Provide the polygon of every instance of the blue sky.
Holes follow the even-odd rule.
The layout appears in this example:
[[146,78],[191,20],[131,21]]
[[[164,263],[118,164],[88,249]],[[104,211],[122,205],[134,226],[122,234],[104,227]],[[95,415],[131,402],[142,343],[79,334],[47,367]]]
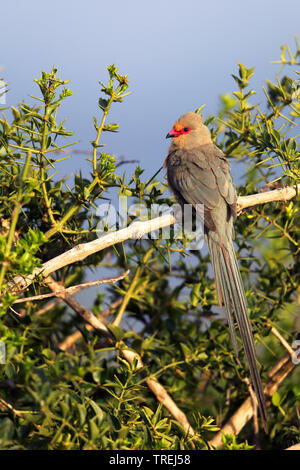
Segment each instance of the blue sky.
[[[180,114],[206,104],[204,114],[217,113],[219,94],[233,91],[236,87],[230,73],[237,72],[237,61],[249,66],[255,66],[254,88],[259,91],[257,99],[262,99],[261,88],[266,78],[273,78],[278,66],[269,64],[280,57],[280,44],[287,43],[294,47],[294,34],[299,34],[300,0],[253,0],[246,2],[235,0],[220,1],[184,0],[164,0],[147,2],[140,0],[116,1],[87,0],[83,2],[67,0],[44,2],[35,0],[21,1],[14,0],[2,6],[1,34],[3,43],[0,65],[3,69],[2,74],[9,83],[8,105],[14,105],[22,99],[30,102],[29,93],[37,93],[33,78],[38,77],[41,70],[50,70],[54,63],[58,68],[60,78],[72,80],[69,86],[74,94],[66,100],[60,112],[61,119],[67,117],[67,128],[74,130],[74,140],[81,140],[76,149],[88,149],[90,140],[95,137],[92,116],[98,113],[97,103],[100,89],[98,82],[107,80],[106,66],[114,62],[119,68],[120,73],[128,74],[132,93],[123,104],[114,105],[111,120],[120,122],[120,132],[116,134],[105,134],[103,142],[107,144],[107,151],[139,161],[146,175],[152,175],[160,166],[165,156],[169,142],[165,140],[165,135]],[[61,175],[65,175],[82,168],[85,173],[88,169],[85,157],[76,154],[72,160],[60,164]]]

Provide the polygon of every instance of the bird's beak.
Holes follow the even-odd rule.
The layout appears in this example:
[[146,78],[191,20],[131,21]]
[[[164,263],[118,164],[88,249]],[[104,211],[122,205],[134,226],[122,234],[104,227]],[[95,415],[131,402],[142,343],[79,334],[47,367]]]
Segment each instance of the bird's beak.
[[167,134],[166,138],[172,138],[177,136],[177,131],[176,133],[175,129],[173,129]]

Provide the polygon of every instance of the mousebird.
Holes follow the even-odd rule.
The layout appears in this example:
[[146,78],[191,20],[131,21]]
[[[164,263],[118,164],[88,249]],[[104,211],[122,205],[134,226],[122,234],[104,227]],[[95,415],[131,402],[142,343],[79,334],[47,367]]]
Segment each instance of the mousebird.
[[184,204],[191,204],[195,209],[197,204],[204,204],[204,236],[208,246],[214,273],[218,301],[220,306],[224,305],[234,349],[237,357],[237,345],[234,333],[234,317],[237,322],[249,367],[251,377],[265,431],[267,432],[267,412],[264,394],[256,360],[256,354],[253,336],[248,314],[246,297],[233,244],[234,234],[233,222],[237,215],[237,194],[231,178],[229,164],[224,154],[212,141],[209,129],[203,124],[201,116],[193,112],[189,112],[178,119],[166,137],[173,138],[165,162],[168,183],[178,202],[183,208]]

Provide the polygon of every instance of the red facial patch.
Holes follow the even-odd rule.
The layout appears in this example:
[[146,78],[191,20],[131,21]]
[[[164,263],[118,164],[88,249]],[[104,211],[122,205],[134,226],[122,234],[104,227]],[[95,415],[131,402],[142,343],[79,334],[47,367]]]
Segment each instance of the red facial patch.
[[173,128],[169,133],[169,135],[173,137],[177,137],[181,135],[188,134],[191,130],[191,128],[187,127],[177,128],[176,130],[173,126]]

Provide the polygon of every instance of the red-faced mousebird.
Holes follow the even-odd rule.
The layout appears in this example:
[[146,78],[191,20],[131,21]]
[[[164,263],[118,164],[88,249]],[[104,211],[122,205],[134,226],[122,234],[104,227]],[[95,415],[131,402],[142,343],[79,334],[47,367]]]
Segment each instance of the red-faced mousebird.
[[235,352],[237,356],[237,346],[234,334],[234,317],[237,322],[249,367],[251,377],[264,427],[267,433],[267,411],[263,389],[257,365],[254,341],[251,326],[248,315],[246,297],[233,244],[234,233],[233,222],[236,217],[237,207],[237,194],[231,178],[229,164],[223,152],[213,144],[209,129],[203,124],[201,116],[193,112],[189,112],[178,119],[166,137],[172,140],[165,163],[168,183],[178,202],[182,207],[187,203],[194,207],[198,204],[204,204],[204,236],[208,246],[214,273],[218,301],[220,306],[224,304],[225,310]]

